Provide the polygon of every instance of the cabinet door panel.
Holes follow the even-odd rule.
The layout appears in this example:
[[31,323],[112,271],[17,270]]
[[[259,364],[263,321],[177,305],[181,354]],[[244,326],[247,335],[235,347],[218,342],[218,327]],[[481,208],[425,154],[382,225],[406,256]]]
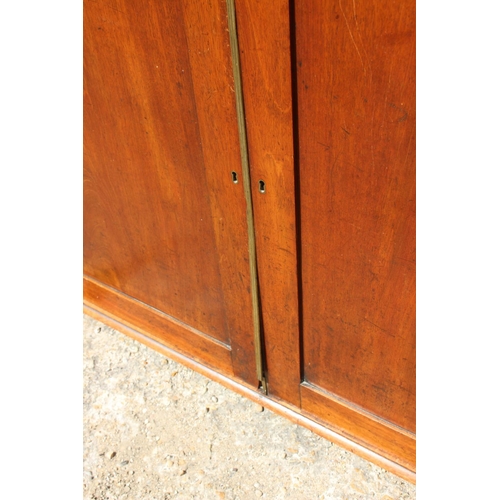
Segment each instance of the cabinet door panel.
[[415,18],[413,0],[389,3],[360,0],[353,2],[339,1],[329,3],[314,1],[295,1],[300,187],[303,314],[303,349],[304,377],[307,382],[409,431],[415,432]]
[[[84,9],[85,48],[84,61],[84,200],[84,271],[89,278],[153,308],[196,331],[230,347],[234,374],[249,382],[256,383],[248,255],[246,208],[242,183],[233,183],[233,172],[242,179],[225,0],[192,3],[175,0],[167,2],[113,0],[104,2],[87,0]],[[164,339],[179,337],[179,329],[173,328]],[[99,293],[86,298],[98,301]]]

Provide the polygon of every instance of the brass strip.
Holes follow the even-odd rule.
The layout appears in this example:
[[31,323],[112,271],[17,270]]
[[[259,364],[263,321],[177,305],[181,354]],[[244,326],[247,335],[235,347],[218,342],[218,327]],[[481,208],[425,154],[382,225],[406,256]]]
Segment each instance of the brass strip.
[[252,204],[250,181],[250,174],[245,120],[240,65],[234,0],[227,0],[228,20],[228,25],[234,77],[237,119],[239,136],[243,179],[243,186],[245,195],[248,230],[249,261],[250,267],[251,290],[253,314],[255,355],[258,380],[262,383],[262,390],[267,393],[267,387],[263,369],[263,362],[260,325],[260,308],[258,290],[257,268],[256,263],[256,250]]

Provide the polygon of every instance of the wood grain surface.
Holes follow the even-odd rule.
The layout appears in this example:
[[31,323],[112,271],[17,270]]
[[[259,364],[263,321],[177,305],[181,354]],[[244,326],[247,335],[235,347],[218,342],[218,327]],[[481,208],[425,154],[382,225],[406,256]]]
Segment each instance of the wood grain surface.
[[415,432],[415,6],[413,0],[386,3],[363,0],[325,2],[297,0],[295,4],[297,91],[300,180],[301,248],[302,267],[304,372],[305,380],[408,430]]
[[301,398],[302,410],[306,415],[310,415],[331,427],[341,434],[358,443],[371,449],[415,473],[416,467],[416,440],[415,435],[357,407],[305,382],[301,386]]
[[225,2],[204,0],[195,3],[177,1],[161,2],[121,0],[100,1],[86,0],[84,7],[84,270],[87,275],[167,314],[220,341],[232,345],[234,374],[256,384],[249,276],[246,207],[241,183],[233,183],[233,172],[241,179],[241,169]]
[[[245,0],[236,0],[236,7],[249,152],[256,239],[258,272],[261,300],[269,394],[300,407],[300,355],[298,301],[297,250],[294,159],[289,15],[288,2],[283,0],[272,2]],[[265,183],[265,193],[260,192],[260,180]]]
[[[414,478],[415,416],[415,0],[387,3],[364,0],[304,1],[235,0],[250,169],[261,314],[269,397],[261,401],[317,431],[327,433],[378,463],[395,464],[393,469]],[[84,0],[84,302],[93,311],[151,341],[214,371],[253,394],[257,386],[250,283],[247,221],[225,0],[155,2],[151,0]]]
[[106,285],[85,276],[84,281],[84,303],[87,307],[99,312],[130,328],[136,330],[165,345],[198,361],[217,369],[223,373],[232,374],[232,367],[231,350],[229,346],[184,323]]

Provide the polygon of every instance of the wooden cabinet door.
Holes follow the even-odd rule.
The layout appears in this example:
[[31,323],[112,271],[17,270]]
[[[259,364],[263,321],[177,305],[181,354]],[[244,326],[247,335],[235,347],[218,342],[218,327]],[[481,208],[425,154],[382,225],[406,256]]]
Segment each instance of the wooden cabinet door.
[[[253,189],[259,274],[270,397],[300,408],[302,413],[333,428],[346,437],[408,469],[415,471],[415,11],[413,0],[392,3],[363,0],[326,2],[298,0],[266,3],[240,0],[237,4],[240,23],[239,28]],[[265,181],[267,191],[259,195],[258,179]]]
[[[302,423],[318,422],[335,433],[337,441],[373,460],[403,475],[415,469],[415,25],[414,0],[391,3],[376,1],[236,0],[236,9],[257,258],[267,395],[258,399]],[[257,312],[251,296],[255,276],[250,274],[249,236],[236,112],[235,93],[225,0],[191,2],[181,1],[85,0],[85,302],[91,308],[237,381],[258,388],[253,315]]]
[[243,191],[233,77],[225,0],[189,2],[174,0],[159,2],[147,0],[86,0],[84,8],[84,243],[84,296],[86,305],[223,373],[257,386],[254,349],[248,236],[245,197]]
[[344,421],[353,428],[363,422],[370,426],[363,437],[414,466],[415,400],[415,16],[413,0],[391,3],[360,0],[349,2],[340,1],[327,4],[317,1],[296,1],[297,116],[299,157],[303,320],[303,386],[301,390],[302,408],[318,415]]

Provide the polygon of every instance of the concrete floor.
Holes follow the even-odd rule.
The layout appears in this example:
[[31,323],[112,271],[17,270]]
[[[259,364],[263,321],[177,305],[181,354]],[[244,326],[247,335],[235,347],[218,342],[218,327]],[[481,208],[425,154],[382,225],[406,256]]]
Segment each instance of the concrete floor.
[[183,499],[245,500],[255,498],[311,500],[316,499],[342,500],[369,499],[392,500],[417,498],[415,486],[242,397],[91,318],[84,315],[84,499],[145,499],[152,500]]

